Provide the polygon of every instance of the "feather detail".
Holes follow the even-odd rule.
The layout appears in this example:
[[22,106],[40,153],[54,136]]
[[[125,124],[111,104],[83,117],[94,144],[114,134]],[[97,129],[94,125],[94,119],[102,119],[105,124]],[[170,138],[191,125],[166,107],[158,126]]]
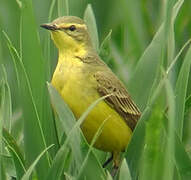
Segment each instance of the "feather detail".
[[107,72],[101,71],[99,71],[94,74],[94,78],[95,78],[98,84],[97,86],[97,90],[100,95],[103,96],[110,94],[112,95],[108,97],[105,100],[108,105],[116,110],[123,118],[129,127],[133,130],[135,127],[137,122],[141,115],[141,112],[132,100],[126,89],[122,83],[120,81],[112,72],[108,70]]

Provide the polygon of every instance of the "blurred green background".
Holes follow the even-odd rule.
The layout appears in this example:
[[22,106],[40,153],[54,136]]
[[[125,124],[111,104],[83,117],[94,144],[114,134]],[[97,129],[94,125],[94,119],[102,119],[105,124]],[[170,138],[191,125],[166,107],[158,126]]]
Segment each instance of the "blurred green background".
[[[86,17],[90,17],[89,27],[95,25],[92,11],[95,17],[97,27],[94,32],[98,31],[99,43],[99,48],[98,52],[102,58],[126,85],[128,90],[143,114],[133,135],[132,140],[124,156],[127,161],[123,161],[119,174],[116,179],[173,179],[191,179],[191,162],[190,158],[191,150],[191,82],[190,73],[191,51],[188,46],[191,36],[191,1],[175,0],[107,0],[103,1],[73,0],[0,0],[0,106],[0,179],[8,179],[12,177],[27,179],[57,179],[61,177],[67,179],[111,179],[110,175],[101,166],[108,154],[95,150],[88,146],[83,138],[74,142],[75,132],[81,137],[80,132],[75,129],[73,134],[68,134],[75,123],[68,127],[64,127],[68,119],[75,119],[70,111],[50,86],[48,91],[46,81],[50,82],[52,74],[57,62],[57,51],[50,39],[50,35],[39,26],[44,23],[49,22],[62,15],[73,15],[83,18],[86,9]],[[51,97],[51,102],[58,104],[57,110],[58,116],[55,120],[52,112],[49,97]],[[41,158],[40,153],[53,143],[55,145],[43,153]],[[92,6],[87,9],[88,3]],[[84,164],[81,168],[79,163]],[[97,36],[95,32],[93,39]]]

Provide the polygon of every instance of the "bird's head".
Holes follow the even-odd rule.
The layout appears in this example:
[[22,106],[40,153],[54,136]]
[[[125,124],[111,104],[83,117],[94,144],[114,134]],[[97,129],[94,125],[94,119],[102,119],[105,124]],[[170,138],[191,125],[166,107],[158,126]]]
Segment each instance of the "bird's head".
[[92,48],[91,40],[88,32],[87,27],[83,20],[78,17],[72,16],[64,16],[54,20],[53,22],[46,24],[40,26],[44,28],[50,30],[52,39],[59,50],[69,50],[67,49],[78,51],[76,50],[83,49],[88,49]]

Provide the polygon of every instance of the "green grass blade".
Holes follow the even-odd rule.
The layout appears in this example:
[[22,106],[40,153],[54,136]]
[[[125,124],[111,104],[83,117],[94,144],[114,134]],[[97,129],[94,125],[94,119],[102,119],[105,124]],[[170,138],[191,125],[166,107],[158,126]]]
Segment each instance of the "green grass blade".
[[[3,151],[3,147],[4,149],[3,142],[3,137],[2,133],[3,131],[4,117],[5,119],[4,114],[4,102],[6,101],[5,98],[5,83],[3,79],[0,82],[0,179],[4,179],[6,178],[4,169],[3,156],[2,157]],[[0,65],[0,71],[2,71],[2,67]]]
[[[103,169],[100,161],[94,152],[90,148],[87,144],[87,143],[80,147],[82,147],[82,148],[84,160],[87,160],[83,162],[85,162],[85,163],[81,172],[82,172],[80,178],[80,179],[84,179],[85,178],[94,180],[101,179],[105,179],[106,175],[105,174],[104,169]],[[91,175],[94,174],[94,176]]]
[[12,107],[11,94],[9,84],[8,85],[7,73],[4,66],[2,66],[4,81],[5,79],[5,93],[6,91],[5,96],[6,101],[4,101],[4,105],[3,106],[5,107],[3,111],[5,119],[4,123],[4,127],[10,132],[11,132],[11,125],[12,111]]
[[[141,110],[143,110],[145,107],[148,101],[149,97],[151,93],[151,90],[161,63],[161,55],[164,44],[164,26],[162,25],[159,29],[152,41],[143,54],[138,63],[133,76],[130,79],[128,83],[128,89],[130,93],[134,98]],[[142,89],[142,88],[144,87],[144,93]],[[140,92],[137,91],[141,90],[140,91]]]
[[14,163],[16,171],[17,177],[19,179],[21,178],[25,171],[25,164],[23,154],[22,154],[20,149],[13,137],[12,137],[10,133],[11,131],[12,110],[11,96],[10,92],[10,88],[7,80],[7,75],[4,67],[2,66],[3,75],[4,79],[4,97],[2,97],[2,113],[4,121],[3,126],[4,126],[3,131],[3,139],[9,151],[12,156]]
[[3,137],[4,141],[6,144],[9,151],[13,158],[14,163],[16,171],[17,177],[19,179],[23,176],[26,170],[25,168],[25,164],[24,157],[20,149],[15,140],[9,132],[5,129],[3,129]]
[[171,63],[166,71],[166,72],[168,75],[171,70],[172,70],[178,59],[187,46],[190,44],[191,40],[190,38],[183,46],[177,54],[175,58],[173,59],[172,63]]
[[99,39],[98,35],[96,22],[92,7],[89,3],[85,11],[84,16],[84,20],[88,28],[88,31],[90,35],[91,39],[91,40],[96,51],[99,52]]
[[[48,22],[51,22],[53,14],[54,9],[56,4],[56,0],[52,0],[50,5],[48,17]],[[48,53],[50,53],[49,51]],[[50,40],[49,39],[49,41],[50,41]],[[48,55],[48,57],[49,57],[49,56]]]
[[109,31],[109,32],[102,42],[99,49],[99,54],[105,62],[105,59],[108,59],[108,56],[112,55],[111,54],[110,49],[110,45],[109,47],[111,39],[112,30]]
[[164,97],[160,96],[163,94],[159,94],[161,95],[156,99],[154,106],[150,107],[152,108],[152,112],[148,120],[146,128],[145,137],[145,142],[144,150],[142,155],[141,162],[140,177],[144,180],[149,179],[153,180],[161,178],[162,179],[164,178],[164,174],[160,172],[164,172],[164,152],[166,140],[164,134],[165,136],[165,130],[163,124],[163,113],[165,108],[164,107]]
[[[26,155],[27,159],[26,164],[29,164],[32,159],[35,158],[35,154],[39,155],[38,154],[38,150],[39,152],[46,144],[45,139],[40,120],[39,113],[37,110],[37,107],[34,98],[33,93],[34,93],[31,87],[30,81],[23,63],[20,56],[7,35],[4,33],[5,36],[8,44],[8,47],[10,51],[10,53],[14,55],[16,60],[17,60],[17,68],[19,71],[19,80],[21,85],[22,83],[22,86],[20,86],[20,91],[22,95],[21,102],[23,110],[24,118],[28,121],[24,121],[25,125],[25,133],[24,137],[25,141],[25,146],[28,150],[26,151]],[[41,174],[46,174],[44,167],[46,166],[48,167],[48,155],[46,154],[47,155],[47,159],[43,158],[41,159],[43,166],[42,164],[43,169],[39,171],[39,176],[43,175]],[[33,149],[34,143],[32,146],[31,142],[33,142],[33,140],[36,135],[36,139],[35,143],[38,143],[34,146],[36,146],[35,150]],[[41,166],[41,161],[38,165],[38,167]],[[23,56],[25,56],[24,53]]]
[[[67,147],[67,143],[64,143],[60,148],[54,158],[51,166],[47,174],[47,176],[46,180],[59,179],[60,179],[63,172],[63,171],[67,171],[69,169],[65,169],[65,165],[68,157],[69,158],[70,157],[71,159],[71,155],[69,153],[69,148]],[[71,161],[70,162],[71,164]]]
[[[53,108],[55,108],[56,112],[57,113],[62,125],[63,130],[67,136],[68,136],[71,131],[71,130],[76,122],[75,118],[73,114],[68,107],[54,88],[50,85],[48,85],[48,88],[50,95]],[[69,142],[71,148],[75,157],[76,166],[77,170],[81,165],[82,160],[81,153],[79,149],[81,141],[80,137],[80,133],[79,130],[77,131],[75,131],[72,137]]]
[[131,174],[132,180],[137,179],[140,169],[142,154],[143,156],[144,143],[146,127],[147,122],[149,119],[152,113],[152,108],[151,108],[157,99],[160,94],[162,89],[164,85],[164,79],[157,85],[159,86],[155,89],[155,93],[152,96],[150,102],[146,108],[143,112],[141,118],[140,118],[136,127],[133,132],[133,137],[132,135],[131,140],[128,146],[125,154]]
[[174,23],[175,17],[174,19],[172,14],[173,10],[173,7],[176,1],[177,0],[170,0],[172,1],[167,1],[166,4],[165,22],[164,25],[165,29],[164,30],[166,35],[164,36],[168,38],[167,42],[167,46],[168,46],[167,50],[168,58],[167,56],[168,62],[166,63],[170,64],[172,61],[174,57],[175,46],[174,31]]
[[114,62],[111,62],[112,58],[111,42],[111,37],[112,31],[111,29],[105,38],[102,42],[99,49],[99,55],[104,62],[109,66],[111,67],[111,64]]
[[[141,1],[129,1],[123,0],[119,2],[115,2],[117,3],[116,5],[120,4],[120,14],[121,12],[123,13],[122,15],[123,21],[122,21],[126,26],[126,28],[127,38],[124,37],[124,43],[131,44],[129,45],[130,47],[128,48],[132,48],[136,53],[134,56],[136,57],[136,61],[139,58],[145,47],[148,42],[148,33],[146,29],[146,25],[144,22],[144,17],[142,12]],[[127,51],[127,49],[124,50]]]
[[115,42],[111,41],[109,49],[110,47],[111,49],[110,48],[111,55],[111,59],[108,65],[113,69],[115,70],[116,74],[118,74],[119,78],[126,84],[129,75],[128,71],[129,73],[129,67],[127,67],[123,58],[118,48],[114,43]]
[[179,0],[176,4],[176,0],[172,1],[167,1],[166,12],[165,25],[165,29],[166,37],[168,37],[167,44],[167,64],[169,65],[173,62],[174,58],[175,50],[175,31],[174,29],[176,17],[184,1],[185,0]]
[[[3,158],[3,153],[5,150],[5,145],[3,142],[3,133],[4,128],[7,128],[8,131],[11,131],[11,127],[12,111],[12,106],[11,99],[10,88],[7,79],[7,74],[4,66],[2,65],[1,64],[0,69],[1,73],[0,74],[2,74],[2,79],[0,82],[0,176],[2,179],[6,179],[6,173],[4,168]],[[18,169],[20,168],[17,168],[17,172],[18,174]]]
[[[163,23],[160,27],[158,31],[155,35],[152,41],[145,51],[144,52],[138,63],[134,73],[132,77],[130,79],[128,83],[128,90],[129,90],[131,95],[132,95],[139,106],[142,111],[145,107],[148,101],[153,89],[156,82],[159,70],[163,62],[164,56],[164,48],[166,44],[166,39],[168,39],[169,35],[166,31],[166,27],[168,29],[169,24],[167,23]],[[173,20],[175,20],[177,14],[182,4],[182,1],[178,1],[174,6]],[[166,17],[165,22],[168,22],[171,17],[169,14]],[[170,5],[169,3],[167,8],[173,9],[172,8],[171,3]],[[142,87],[144,87],[144,92],[142,91]],[[170,53],[174,55],[174,52]],[[174,22],[172,22],[173,26]]]
[[[24,125],[24,140],[26,152],[27,165],[31,164],[39,153],[45,148],[47,147],[45,136],[42,126],[48,127],[43,120],[43,100],[45,92],[45,72],[40,44],[38,37],[34,16],[32,6],[32,0],[28,1],[24,0],[25,5],[21,12],[21,27],[20,31],[22,32],[21,42],[22,52],[22,56],[20,60],[22,67],[23,73],[25,78],[23,79],[20,77],[22,84],[21,92],[24,98],[22,98],[23,113],[25,118]],[[37,171],[42,179],[46,173],[45,169],[50,165],[48,154],[46,152],[46,156],[42,158],[41,162],[37,165]],[[36,138],[35,144],[31,145],[32,140]],[[35,48],[35,53],[30,51]],[[36,146],[35,150],[31,147]],[[28,35],[28,34],[30,34],[30,39]],[[37,70],[34,72],[35,68]]]
[[71,176],[66,173],[65,172],[65,176],[66,180],[77,180],[77,178],[73,176]]
[[133,180],[137,179],[139,172],[140,162],[144,147],[144,141],[146,125],[146,122],[149,118],[151,113],[151,109],[150,108],[146,108],[142,115],[141,119],[139,119],[139,121],[133,133],[133,135],[126,151],[124,155],[126,158],[131,174],[131,176]]
[[55,145],[51,145],[48,147],[39,154],[39,155],[31,165],[25,173],[21,179],[22,180],[29,180],[31,175],[34,170],[36,165],[39,161],[40,159],[46,152],[47,151],[52,147]]
[[[47,80],[49,81],[51,77],[51,63],[52,65],[51,60],[51,40],[49,32],[47,35],[46,33],[45,45],[44,58],[45,56],[47,67],[46,65],[47,69]],[[52,20],[54,9],[56,4],[56,0],[52,0],[50,5],[48,17],[48,22],[51,22]]]
[[167,128],[166,141],[167,144],[166,145],[164,163],[164,180],[167,179],[172,180],[174,177],[174,166],[173,159],[175,154],[174,150],[175,150],[175,129],[175,105],[174,92],[169,80],[166,80],[166,93],[168,110],[167,114],[168,120],[167,119],[168,124]]
[[184,2],[184,0],[178,0],[176,4],[174,5],[173,10],[172,16],[173,18],[173,22],[175,20],[178,14],[180,9],[182,6]]
[[122,162],[119,174],[119,180],[131,180],[131,177],[130,172],[126,161],[125,158]]
[[[89,147],[88,148],[88,149],[84,158],[83,162],[79,171],[78,176],[77,178],[82,177],[80,178],[87,177],[87,175],[88,173],[91,178],[91,175],[92,168],[88,168],[89,166],[88,161],[90,157],[93,150],[93,146],[95,143],[97,139],[101,133],[104,126],[104,125],[109,118],[110,118],[112,117],[108,117],[108,118],[104,120],[100,126],[95,134]],[[100,178],[102,177],[100,176],[105,177],[102,171],[100,171],[102,169],[100,165],[99,168],[98,168],[96,166],[92,169],[94,169],[94,172],[97,168],[98,170],[98,173],[97,171],[96,176],[92,177],[92,179],[96,179],[95,180]],[[93,167],[93,165],[90,166]],[[84,174],[86,175],[83,175]]]
[[177,134],[175,136],[175,164],[181,178],[182,179],[184,180],[189,179],[191,178],[191,160],[188,154],[185,149],[183,144]]
[[0,166],[0,178],[6,180],[7,180],[7,178],[4,167],[4,163],[2,161],[2,157],[0,157],[0,163],[1,161]]
[[189,75],[190,71],[191,63],[191,47],[190,47],[186,55],[183,63],[179,74],[178,77],[176,84],[175,96],[176,98],[176,129],[178,134],[181,139],[182,137],[183,132],[184,118],[184,114],[185,104],[187,88]]
[[185,115],[186,115],[191,107],[191,94],[186,98],[185,107]]
[[41,179],[45,178],[47,174],[47,170],[50,166],[51,160],[51,156],[54,156],[58,147],[56,134],[55,133],[55,128],[49,101],[48,97],[48,93],[46,85],[47,74],[47,68],[45,59],[43,59],[41,45],[39,39],[38,27],[36,21],[36,17],[33,10],[33,4],[32,0],[24,0],[23,2],[25,6],[23,7],[21,12],[22,18],[21,30],[22,34],[21,40],[22,46],[22,57],[21,61],[23,64],[23,75],[20,79],[22,83],[21,93],[23,97],[21,99],[23,111],[24,123],[24,142],[26,154],[26,162],[29,166],[34,160],[45,148],[51,144],[55,144],[54,148],[53,148],[42,157],[40,161],[36,167],[37,177]]
[[[76,169],[82,171],[80,168],[83,163],[83,159],[89,158],[87,163],[84,169],[86,170],[86,167],[87,169],[89,163],[93,163],[91,162],[94,161],[94,172],[96,171],[97,172],[95,178],[100,178],[100,176],[104,176],[104,173],[96,158],[94,154],[89,152],[89,148],[86,143],[85,139],[83,139],[85,140],[79,138],[81,137],[79,129],[81,124],[89,113],[94,107],[94,106],[102,100],[108,96],[104,97],[103,97],[99,99],[90,105],[86,111],[85,111],[77,122],[75,122],[75,119],[72,113],[68,107],[64,102],[56,90],[50,85],[48,85],[49,90],[52,103],[53,106],[63,122],[64,127],[63,128],[67,136],[64,143],[59,151],[59,153],[55,160],[52,162],[55,162],[51,168],[56,168],[56,164],[60,164],[62,159],[57,158],[59,157],[63,157],[62,153],[66,147],[67,144],[69,143],[73,153],[73,155],[77,164]],[[91,177],[92,174],[88,174],[87,175],[88,171],[83,172],[83,174],[87,177]],[[80,146],[81,140],[83,140],[82,142],[84,147],[83,146],[83,151],[86,151],[84,152],[83,153],[81,148],[80,150]],[[58,174],[62,173],[57,171]],[[53,172],[53,169],[50,171]],[[82,160],[82,156],[83,154],[83,158]],[[62,170],[60,167],[60,171]],[[65,129],[68,128],[68,130]]]
[[9,49],[9,51],[11,55],[12,61],[13,59],[15,74],[16,72],[16,79],[18,87],[20,87],[19,74],[16,60],[15,56],[18,56],[16,54],[16,52],[17,54],[16,49],[15,49],[10,45],[12,44],[8,36],[5,31],[3,31],[3,35],[4,35],[7,41],[7,45]]
[[67,0],[59,0],[57,1],[58,11],[58,16],[60,17],[64,16],[68,16],[69,14],[69,1]]
[[107,180],[113,180],[113,179],[110,173],[107,171]]

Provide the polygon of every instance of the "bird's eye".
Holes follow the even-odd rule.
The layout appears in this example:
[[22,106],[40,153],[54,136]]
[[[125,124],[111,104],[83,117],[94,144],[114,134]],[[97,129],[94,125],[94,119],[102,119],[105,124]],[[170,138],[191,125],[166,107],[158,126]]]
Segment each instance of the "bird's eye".
[[76,30],[76,26],[75,25],[71,25],[69,28],[70,31],[75,31]]

